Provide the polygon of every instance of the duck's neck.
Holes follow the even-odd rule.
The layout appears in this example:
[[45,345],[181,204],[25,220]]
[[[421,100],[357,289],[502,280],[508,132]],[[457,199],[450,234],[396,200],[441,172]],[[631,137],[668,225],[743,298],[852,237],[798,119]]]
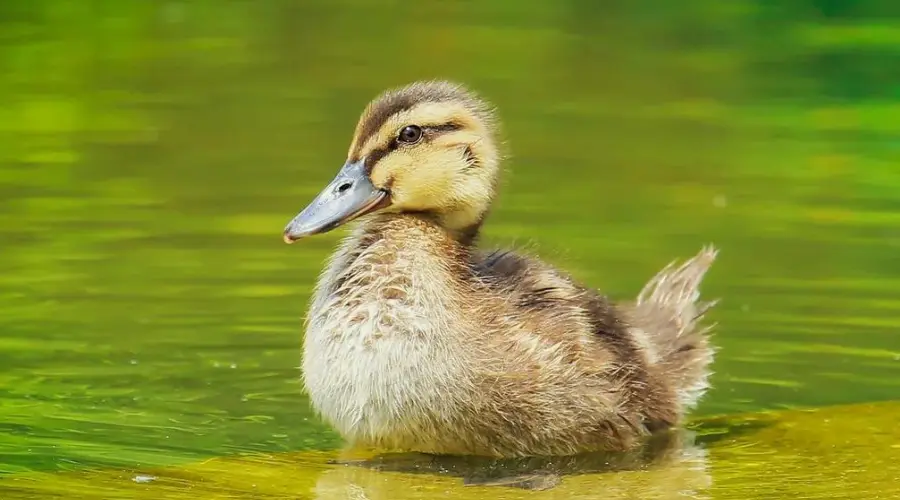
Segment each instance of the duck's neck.
[[358,292],[361,285],[384,280],[403,280],[402,276],[423,275],[430,276],[445,272],[464,273],[468,263],[477,227],[468,231],[449,229],[437,218],[425,213],[375,214],[374,215],[361,220],[351,235],[346,238],[334,256],[320,284],[320,293],[324,296],[348,293],[353,286]]
[[456,219],[452,216],[440,216],[425,212],[405,212],[403,213],[388,213],[378,214],[361,222],[354,236],[360,246],[365,246],[376,240],[386,240],[384,244],[394,244],[405,247],[414,244],[420,249],[435,252],[439,251],[440,255],[459,258],[463,254],[468,254],[479,234],[483,219],[472,222]]
[[430,224],[439,229],[449,238],[456,241],[460,245],[464,247],[470,247],[474,246],[480,234],[481,228],[487,216],[487,210],[466,209],[439,215],[426,212],[391,214],[381,215],[368,222],[367,226],[377,229],[379,225],[390,224],[397,219],[419,220]]
[[490,209],[490,202],[484,206],[467,206],[434,218],[439,224],[443,228],[457,241],[463,245],[470,246],[474,245],[480,233],[481,228],[489,213]]

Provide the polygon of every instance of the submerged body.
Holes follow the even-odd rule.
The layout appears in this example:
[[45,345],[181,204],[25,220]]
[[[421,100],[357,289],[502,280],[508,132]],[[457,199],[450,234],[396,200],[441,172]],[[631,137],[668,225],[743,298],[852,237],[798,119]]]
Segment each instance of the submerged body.
[[[664,269],[633,302],[616,304],[536,258],[509,252],[482,253],[474,244],[492,197],[497,174],[496,155],[481,103],[457,87],[431,83],[411,86],[378,99],[363,113],[347,165],[366,165],[353,175],[344,173],[285,230],[290,241],[365,214],[355,231],[346,238],[318,282],[307,320],[303,366],[305,384],[314,408],[349,441],[360,446],[443,454],[472,454],[492,456],[567,455],[588,451],[628,449],[652,432],[677,425],[706,389],[712,354],[704,329],[696,323],[708,305],[697,302],[697,287],[716,253],[708,248],[682,266]],[[406,134],[410,119],[441,130],[425,140],[421,136],[411,143],[420,148],[404,162],[397,153],[390,162],[367,164],[373,156],[389,157],[401,147],[389,137]],[[333,210],[316,212],[334,203],[343,204],[337,224]],[[449,179],[443,170],[428,175],[429,168],[458,169]],[[442,198],[435,188],[457,190]],[[398,95],[415,97],[398,105]],[[423,183],[429,187],[425,194],[415,192]],[[386,154],[379,144],[395,145]],[[435,105],[449,103],[445,114]],[[341,195],[359,198],[349,203]]]

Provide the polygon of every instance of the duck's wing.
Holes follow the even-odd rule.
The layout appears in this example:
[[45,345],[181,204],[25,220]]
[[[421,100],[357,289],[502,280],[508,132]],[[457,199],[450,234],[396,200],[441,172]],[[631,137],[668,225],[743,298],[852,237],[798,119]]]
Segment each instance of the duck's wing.
[[576,300],[576,286],[569,277],[544,263],[538,259],[508,250],[496,250],[491,252],[476,255],[472,262],[472,269],[477,278],[505,299],[519,308],[529,309],[538,309]]
[[615,426],[633,429],[656,429],[668,427],[677,419],[669,402],[674,395],[669,389],[666,379],[650,366],[649,348],[642,334],[628,324],[629,307],[614,302],[597,291],[578,283],[562,271],[534,258],[509,252],[502,252],[487,255],[477,263],[482,279],[493,284],[495,294],[501,294],[511,303],[520,331],[526,331],[542,344],[553,344],[545,351],[558,353],[556,370],[558,374],[570,368],[585,385],[593,384],[596,397],[605,401],[601,406],[617,408]]
[[620,412],[623,425],[651,430],[665,428],[677,421],[682,411],[693,406],[706,390],[713,350],[707,339],[708,328],[699,325],[699,319],[710,305],[698,301],[697,287],[716,254],[714,250],[707,249],[683,265],[667,267],[652,280],[634,302],[614,303],[595,290],[581,285],[559,270],[534,258],[506,251],[486,254],[472,263],[476,275],[491,287],[493,296],[503,297],[512,305],[519,332],[526,331],[542,342],[554,344],[552,351],[565,354],[558,361],[573,366],[584,380],[602,380],[609,384],[603,395],[613,404],[632,410]]
[[542,338],[568,343],[575,352],[585,345],[579,339],[596,338],[605,352],[613,354],[618,363],[623,364],[642,358],[655,370],[667,377],[683,408],[691,408],[708,387],[709,368],[715,351],[707,339],[712,326],[701,323],[704,315],[716,302],[702,302],[699,297],[699,285],[718,253],[713,247],[706,247],[694,257],[681,264],[673,263],[663,269],[650,280],[634,301],[614,303],[594,290],[579,284],[562,272],[537,259],[507,251],[489,253],[474,261],[473,267],[481,278],[515,305],[519,313],[530,324],[539,325],[531,330]]
[[472,266],[475,275],[514,308],[526,323],[533,326],[530,330],[544,338],[582,345],[581,340],[595,339],[599,335],[615,350],[629,344],[624,316],[608,299],[595,290],[580,284],[564,272],[536,258],[506,250],[498,250],[478,255],[473,259]]

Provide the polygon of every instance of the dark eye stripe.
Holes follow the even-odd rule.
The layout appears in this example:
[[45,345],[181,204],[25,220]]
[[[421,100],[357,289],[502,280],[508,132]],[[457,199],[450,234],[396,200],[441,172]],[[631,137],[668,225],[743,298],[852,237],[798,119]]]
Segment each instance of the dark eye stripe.
[[365,163],[365,169],[370,174],[376,163],[389,153],[397,148],[397,143],[396,139],[392,139],[389,145],[386,147],[377,148],[373,150],[366,156]]
[[[373,149],[366,157],[365,166],[367,171],[371,172],[375,165],[384,157],[399,147],[400,145],[395,136],[387,145]],[[424,140],[430,140],[441,134],[453,131],[459,130],[463,127],[455,122],[449,122],[443,124],[422,126]]]
[[427,133],[431,133],[431,135],[435,135],[453,131],[459,130],[463,127],[461,125],[455,122],[448,122],[448,123],[436,125],[427,125],[422,127]]

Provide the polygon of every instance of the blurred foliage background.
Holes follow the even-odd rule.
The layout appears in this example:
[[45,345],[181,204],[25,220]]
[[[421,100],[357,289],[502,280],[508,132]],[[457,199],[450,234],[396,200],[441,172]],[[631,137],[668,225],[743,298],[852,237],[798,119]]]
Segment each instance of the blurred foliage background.
[[281,243],[281,229],[341,166],[359,111],[382,89],[426,77],[464,81],[498,106],[509,154],[503,194],[486,228],[489,243],[525,245],[614,297],[630,297],[661,266],[712,241],[723,249],[703,291],[724,300],[717,309],[715,384],[698,415],[896,399],[900,389],[900,257],[900,145],[896,132],[900,117],[900,4],[886,0],[696,1],[639,0],[437,1],[44,0],[0,3],[0,473],[103,465],[168,464],[239,451],[329,449],[341,441],[309,412],[300,384],[301,320],[316,275],[340,232],[289,247]]

